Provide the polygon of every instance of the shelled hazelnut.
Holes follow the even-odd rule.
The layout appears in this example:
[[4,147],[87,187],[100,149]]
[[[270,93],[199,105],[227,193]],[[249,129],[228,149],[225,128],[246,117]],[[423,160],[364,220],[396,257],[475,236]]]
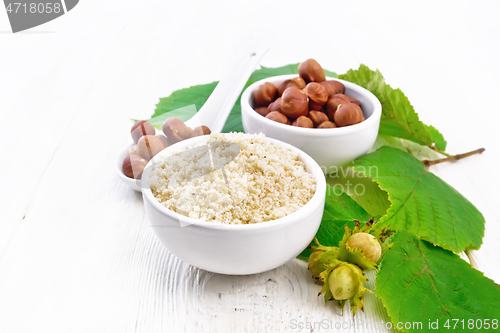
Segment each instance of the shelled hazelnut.
[[167,137],[166,136],[162,134],[158,134],[157,136],[163,144],[164,148],[167,148],[170,144]]
[[283,93],[281,103],[281,109],[283,114],[288,117],[293,119],[297,118],[301,116],[306,116],[308,112],[308,107],[309,101],[307,96],[305,92],[296,87],[293,86],[286,89]]
[[129,150],[129,155],[140,155],[139,153],[137,144],[134,144]]
[[292,124],[292,126],[308,128],[314,128],[314,126],[312,120],[305,116],[299,116]]
[[344,104],[340,104],[337,110],[334,115],[334,121],[337,126],[341,127],[353,125],[361,122],[365,120],[361,108],[357,104],[353,103],[346,103]]
[[289,124],[290,121],[289,120],[284,114],[278,111],[270,111],[266,116],[266,118],[277,122],[285,124]]
[[269,82],[265,82],[265,83],[258,87],[254,92],[254,100],[256,105],[263,106],[267,106],[273,101],[274,101],[277,91],[277,89],[275,85]]
[[157,136],[151,135],[147,135],[140,138],[137,144],[137,148],[140,156],[148,160],[149,160],[162,150],[165,148],[163,141]]
[[281,112],[281,102],[282,98],[280,97],[277,98],[277,99],[270,104],[269,103],[268,110],[269,112],[273,111],[277,111]]
[[171,143],[175,143],[181,141],[190,137],[192,129],[185,125],[183,121],[177,117],[173,117],[167,119],[162,126],[162,130],[167,137]]
[[195,128],[194,128],[192,132],[191,133],[190,137],[193,137],[207,135],[211,134],[211,130],[206,126],[199,126]]
[[147,121],[143,120],[140,120],[135,123],[134,124],[131,129],[131,135],[134,141],[134,143],[137,143],[142,136],[147,135],[154,135],[156,131],[154,127]]
[[327,116],[324,112],[320,111],[314,111],[314,110],[309,112],[308,116],[312,121],[315,127],[319,126],[322,123],[329,120]]
[[304,79],[306,83],[311,82],[320,82],[325,81],[325,74],[323,69],[317,61],[313,59],[309,59],[299,64],[298,68],[298,72],[300,76]]
[[343,94],[337,94],[328,99],[326,106],[326,110],[329,120],[333,120],[334,115],[337,110],[338,106],[343,103],[350,103],[350,100]]
[[128,155],[124,160],[122,166],[122,170],[127,177],[135,179],[141,179],[142,175],[142,173],[148,162],[147,160],[142,157],[138,155]]
[[324,87],[320,84],[316,82],[311,82],[306,85],[303,91],[306,93],[309,99],[309,110],[320,110],[327,101],[328,99],[328,93]]
[[327,121],[322,122],[321,124],[316,127],[318,128],[335,128],[337,127],[335,123],[332,122],[327,120]]
[[266,116],[270,111],[269,112],[269,107],[267,106],[262,106],[264,107],[259,107],[255,109],[256,112],[263,116]]
[[279,85],[278,86],[278,95],[281,96],[286,89],[292,86],[294,86],[300,89],[304,89],[306,87],[306,83],[303,78],[299,76],[300,77],[294,77],[296,78],[286,80]]
[[324,81],[319,83],[326,89],[328,94],[328,98],[329,98],[336,94],[344,94],[345,92],[345,86],[341,82],[334,80],[327,80],[329,81]]
[[350,96],[345,95],[347,96],[346,97],[350,102],[358,105],[359,106],[361,105],[359,100],[356,99]]

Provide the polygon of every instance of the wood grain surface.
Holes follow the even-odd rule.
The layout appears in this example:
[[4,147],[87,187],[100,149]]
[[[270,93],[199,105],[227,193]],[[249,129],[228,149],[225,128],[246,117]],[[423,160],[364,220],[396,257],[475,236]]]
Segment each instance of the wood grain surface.
[[[311,281],[306,264],[296,259],[272,271],[250,276],[224,276],[193,268],[170,254],[157,240],[145,216],[141,195],[125,187],[114,173],[115,157],[129,140],[130,118],[148,118],[159,99],[175,90],[219,79],[231,62],[232,51],[254,41],[268,42],[272,48],[261,64],[270,68],[314,57],[326,68],[341,73],[362,63],[380,69],[390,84],[406,92],[424,122],[436,126],[449,142],[447,151],[457,154],[485,146],[486,153],[454,163],[432,166],[432,170],[476,205],[487,220],[482,249],[471,254],[476,266],[488,277],[500,284],[500,215],[497,207],[500,199],[498,107],[500,42],[499,8],[498,2],[441,2],[405,4],[398,2],[308,2],[314,10],[306,11],[304,3],[258,1],[220,2],[101,1],[85,0],[62,18],[25,32],[11,35],[6,13],[0,11],[0,184],[0,332],[368,332],[387,332],[357,325],[391,320],[379,300],[372,294],[366,295],[365,312],[358,312],[354,320],[347,306],[343,316],[339,308],[317,296],[320,288]],[[370,271],[367,287],[373,291],[375,275]]]

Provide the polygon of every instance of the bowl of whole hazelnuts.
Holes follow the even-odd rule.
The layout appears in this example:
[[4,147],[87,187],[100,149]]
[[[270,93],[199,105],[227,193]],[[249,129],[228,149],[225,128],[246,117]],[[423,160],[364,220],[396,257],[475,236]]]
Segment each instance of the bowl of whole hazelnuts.
[[242,125],[246,133],[263,133],[269,137],[286,142],[302,150],[316,160],[326,173],[331,172],[331,168],[345,165],[368,152],[375,142],[379,128],[382,109],[380,101],[371,92],[360,86],[350,82],[326,76],[320,64],[313,59],[308,59],[298,65],[298,75],[284,75],[267,78],[254,83],[244,91],[241,100]]

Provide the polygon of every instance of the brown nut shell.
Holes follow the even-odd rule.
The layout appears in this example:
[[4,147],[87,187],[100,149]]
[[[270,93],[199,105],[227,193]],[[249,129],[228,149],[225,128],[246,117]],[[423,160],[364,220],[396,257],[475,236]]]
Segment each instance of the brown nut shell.
[[334,119],[334,115],[337,110],[338,106],[343,103],[348,103],[351,101],[345,95],[341,94],[337,94],[328,99],[328,100],[326,104],[326,112],[328,116],[329,119],[333,121]]
[[285,80],[285,81],[278,85],[278,95],[281,96],[286,89],[292,86],[295,86],[300,89],[304,89],[306,87],[306,83],[303,78],[299,76],[292,79]]
[[305,116],[299,116],[292,124],[292,126],[308,128],[314,128],[314,126],[312,120]]
[[270,111],[266,116],[266,118],[283,124],[289,124],[290,122],[288,118],[282,113],[278,111]]
[[317,61],[313,59],[309,59],[299,64],[298,68],[298,72],[301,77],[307,82],[305,83],[312,82],[320,82],[325,81],[325,74],[323,69]]
[[193,137],[207,135],[211,134],[211,130],[206,126],[199,126],[195,128],[194,128],[191,133],[190,137]]
[[255,108],[255,111],[262,116],[266,117],[265,116],[269,113],[268,107],[266,106],[262,106],[264,107],[259,107]]
[[324,122],[320,124],[317,128],[322,128],[320,129],[329,128],[335,128],[337,127],[336,124],[330,121],[324,121]]
[[282,95],[281,106],[282,113],[286,116],[294,119],[303,116],[307,116],[308,112],[309,104],[309,100],[305,92],[296,87],[293,86],[286,89]]
[[141,156],[146,159],[149,160],[162,150],[165,149],[164,144],[160,138],[154,135],[148,135],[140,138],[137,144],[138,151]]
[[137,143],[142,136],[147,135],[154,135],[156,131],[154,127],[147,121],[143,120],[140,120],[135,123],[134,124],[131,129],[131,135],[135,143]]
[[265,82],[265,83],[261,85],[253,92],[254,100],[256,106],[267,106],[272,102],[273,102],[277,93],[277,89],[275,85],[269,82]]
[[361,108],[357,104],[353,103],[346,103],[344,104],[340,104],[337,110],[334,115],[334,121],[337,127],[341,127],[353,125],[361,122],[365,120]]
[[141,179],[142,175],[142,173],[148,162],[147,160],[138,155],[128,155],[124,160],[122,166],[122,170],[127,177],[134,179]]
[[328,98],[329,98],[336,94],[344,94],[345,92],[345,88],[344,84],[338,81],[334,80],[327,80],[329,81],[324,81],[320,83],[327,91],[328,93]]
[[273,111],[277,111],[281,112],[281,97],[278,97],[275,101],[270,104],[269,103],[268,110],[269,112]]
[[324,113],[321,111],[309,111],[308,117],[311,119],[315,127],[319,126],[322,123],[326,121],[328,121],[328,116]]
[[327,101],[328,99],[328,93],[324,87],[320,84],[316,82],[309,82],[303,90],[307,95],[309,99],[309,109],[314,110],[320,110]]
[[190,137],[192,129],[185,125],[183,121],[176,117],[172,117],[167,119],[162,126],[162,130],[169,140],[170,143],[175,143],[181,141]]

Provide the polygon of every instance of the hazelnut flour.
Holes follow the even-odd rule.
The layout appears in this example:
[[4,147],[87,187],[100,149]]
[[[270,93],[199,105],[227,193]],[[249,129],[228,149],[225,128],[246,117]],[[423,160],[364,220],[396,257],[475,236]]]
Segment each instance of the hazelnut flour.
[[[209,146],[203,143],[172,155],[164,156],[160,153],[153,161],[150,183],[152,192],[158,201],[167,208],[185,216],[212,222],[227,224],[244,224],[264,222],[280,218],[294,212],[308,202],[315,193],[316,184],[311,174],[306,171],[305,164],[298,159],[298,155],[285,147],[268,142],[264,134],[228,133],[230,134],[211,134],[209,143],[220,142],[229,142],[238,145],[240,149],[239,155],[234,145],[211,146],[212,159],[208,153]],[[213,168],[217,163],[224,166],[225,176],[220,168]],[[213,160],[215,155],[218,160],[216,164]]]

